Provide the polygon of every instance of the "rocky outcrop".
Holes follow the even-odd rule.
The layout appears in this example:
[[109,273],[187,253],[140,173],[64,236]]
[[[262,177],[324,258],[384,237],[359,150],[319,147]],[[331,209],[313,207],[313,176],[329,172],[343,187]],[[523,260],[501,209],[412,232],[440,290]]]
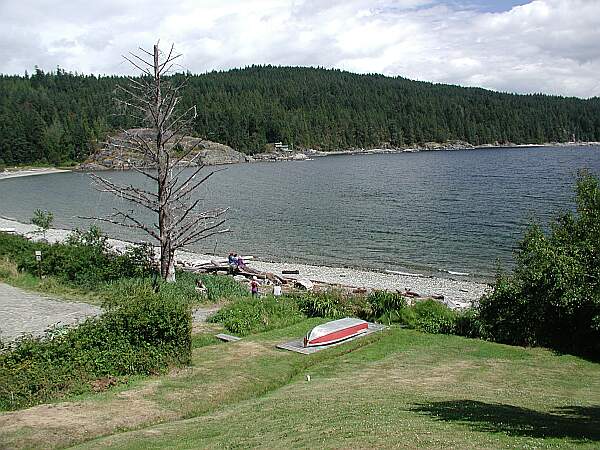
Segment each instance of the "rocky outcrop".
[[426,151],[445,150],[456,150],[471,149],[475,148],[473,145],[465,141],[456,140],[452,141],[448,141],[443,143],[433,142],[427,142],[416,146],[417,149]]
[[[176,155],[183,155],[186,151],[195,146],[191,153],[181,161],[181,165],[189,164],[193,166],[230,164],[249,161],[247,156],[226,145],[185,135],[181,140],[178,147],[173,149],[173,143],[169,143],[165,146]],[[79,165],[77,169],[94,171],[101,170],[128,170],[134,165],[138,167],[151,167],[150,163],[137,153],[114,145],[124,141],[126,137],[125,133],[120,133],[108,138],[108,142],[83,163]],[[141,128],[126,131],[131,135],[137,135],[149,143],[153,142],[155,135],[152,130]]]

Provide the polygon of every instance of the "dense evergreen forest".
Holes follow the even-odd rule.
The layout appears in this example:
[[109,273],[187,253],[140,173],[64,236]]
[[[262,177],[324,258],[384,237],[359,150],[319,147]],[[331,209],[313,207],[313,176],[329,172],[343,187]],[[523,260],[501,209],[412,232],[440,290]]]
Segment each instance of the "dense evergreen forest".
[[[375,147],[385,145],[397,147],[432,141],[441,142],[458,139],[477,144],[500,142],[533,143],[570,140],[573,135],[581,141],[600,141],[600,97],[587,100],[540,95],[520,95],[499,93],[482,89],[435,84],[379,75],[359,75],[341,71],[310,68],[254,66],[248,68],[190,76],[181,107],[197,104],[199,114],[191,134],[229,145],[248,154],[264,151],[265,143],[279,141],[296,146],[328,150]],[[72,74],[60,69],[47,74],[38,69],[31,75],[17,76],[0,75],[0,164],[48,163],[56,164],[83,160],[95,147],[111,131],[138,125],[131,118],[117,114],[113,99],[116,84],[126,82],[122,77]]]

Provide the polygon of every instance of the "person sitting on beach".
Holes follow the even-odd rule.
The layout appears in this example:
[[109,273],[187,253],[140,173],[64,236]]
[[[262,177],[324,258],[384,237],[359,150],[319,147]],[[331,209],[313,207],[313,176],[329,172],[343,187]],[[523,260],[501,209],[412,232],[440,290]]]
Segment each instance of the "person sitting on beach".
[[195,290],[200,294],[208,294],[208,290],[206,286],[204,285],[203,281],[199,278],[197,278],[195,283],[196,285]]
[[228,264],[230,273],[234,273],[237,269],[238,265],[238,259],[236,254],[232,252],[231,252],[228,257]]
[[259,294],[259,284],[256,276],[253,276],[252,280],[250,283],[251,293],[253,297],[258,296]]
[[242,270],[246,270],[247,268],[247,267],[242,257],[240,256],[238,256],[237,259],[237,268]]

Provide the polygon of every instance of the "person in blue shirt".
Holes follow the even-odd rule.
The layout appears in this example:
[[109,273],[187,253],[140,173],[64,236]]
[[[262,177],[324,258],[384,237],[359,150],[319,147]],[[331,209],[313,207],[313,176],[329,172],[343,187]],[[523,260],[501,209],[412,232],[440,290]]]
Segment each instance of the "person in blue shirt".
[[231,252],[228,257],[228,261],[229,269],[230,273],[234,273],[237,270],[238,266],[238,261],[237,254]]

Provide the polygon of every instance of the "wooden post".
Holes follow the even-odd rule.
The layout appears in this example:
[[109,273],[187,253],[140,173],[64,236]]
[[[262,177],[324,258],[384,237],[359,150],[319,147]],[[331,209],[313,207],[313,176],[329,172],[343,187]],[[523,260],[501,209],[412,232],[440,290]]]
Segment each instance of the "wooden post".
[[38,273],[40,280],[42,279],[42,275],[41,264],[42,255],[41,251],[37,250],[35,251],[35,255],[38,267]]

